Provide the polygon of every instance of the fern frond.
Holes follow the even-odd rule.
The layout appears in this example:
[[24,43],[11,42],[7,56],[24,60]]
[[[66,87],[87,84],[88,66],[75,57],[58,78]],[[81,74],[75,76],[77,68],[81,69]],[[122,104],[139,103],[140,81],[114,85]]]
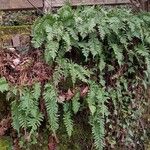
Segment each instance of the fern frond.
[[94,138],[94,142],[97,149],[99,150],[103,150],[104,144],[103,139],[104,141],[104,131],[105,129],[104,124],[104,120],[105,119],[101,118],[101,116],[94,116],[96,117],[92,117],[91,125],[92,127],[92,133]]
[[17,101],[16,100],[12,102],[11,105],[11,109],[12,115],[11,113],[12,117],[12,121],[13,120],[12,124],[13,128],[17,130],[18,134],[19,132],[19,130],[21,126],[19,120],[20,113],[19,110],[19,105]]
[[47,42],[46,47],[45,54],[44,54],[46,62],[49,62],[50,60],[54,60],[58,52],[59,45],[58,42],[52,41],[48,41],[48,44]]
[[112,47],[117,60],[118,60],[118,64],[121,65],[123,61],[123,59],[122,48],[120,47],[116,44],[111,44]]
[[38,100],[41,94],[41,87],[40,83],[35,83],[34,87],[33,88],[33,97],[37,100]]
[[69,104],[65,103],[63,106],[64,110],[63,119],[66,129],[67,132],[69,137],[72,135],[73,127],[73,122],[71,116],[71,112],[69,106]]
[[86,69],[83,67],[77,64],[73,63],[68,63],[68,67],[70,74],[71,75],[73,84],[75,84],[75,83],[77,79],[82,81],[86,83],[89,81],[87,79],[90,77],[91,73],[88,69]]
[[58,128],[59,124],[58,126],[58,114],[57,114],[58,112],[57,95],[55,88],[49,83],[48,82],[45,86],[44,97],[46,107],[49,121],[50,127],[51,125],[51,130],[55,133]]
[[41,123],[43,120],[43,116],[40,112],[36,112],[38,113],[35,113],[35,115],[29,118],[28,121],[28,128],[32,128],[30,130],[30,134],[31,134],[38,129],[38,128],[41,124]]
[[19,129],[22,128],[30,130],[31,134],[32,133],[37,130],[38,127],[40,126],[43,119],[43,115],[40,112],[38,106],[38,101],[40,94],[40,86],[39,84],[35,84],[35,87],[34,85],[33,90],[26,89],[26,88],[22,90],[20,97],[20,101],[19,102],[15,101],[12,104],[12,109],[13,113],[12,115],[14,119],[14,125],[15,127],[18,131],[19,133]]
[[80,101],[79,103],[80,95],[78,91],[72,99],[72,109],[75,115],[79,110],[80,106]]
[[7,82],[5,78],[3,77],[1,78],[0,79],[0,92],[3,92],[8,90],[8,86],[9,87]]

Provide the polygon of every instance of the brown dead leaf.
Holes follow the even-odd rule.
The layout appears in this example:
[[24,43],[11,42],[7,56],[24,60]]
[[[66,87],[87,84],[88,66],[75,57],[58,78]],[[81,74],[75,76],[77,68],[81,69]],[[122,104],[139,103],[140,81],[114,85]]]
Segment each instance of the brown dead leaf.
[[20,36],[18,34],[16,35],[12,38],[12,42],[14,47],[19,47],[20,45]]
[[57,146],[57,143],[54,136],[50,135],[52,136],[49,136],[48,143],[48,150],[56,150]]
[[74,94],[71,90],[70,88],[69,88],[66,94],[66,99],[67,101],[71,99],[74,95]]
[[83,97],[88,93],[89,87],[87,85],[86,87],[82,87],[80,91],[81,98],[82,97]]

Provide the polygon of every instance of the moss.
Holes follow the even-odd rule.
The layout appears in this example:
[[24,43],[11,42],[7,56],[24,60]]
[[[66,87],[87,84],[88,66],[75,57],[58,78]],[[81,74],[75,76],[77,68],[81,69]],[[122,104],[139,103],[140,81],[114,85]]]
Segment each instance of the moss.
[[91,148],[93,144],[93,140],[92,138],[90,125],[88,123],[88,118],[87,114],[84,113],[84,111],[82,111],[75,116],[74,121],[75,119],[74,125],[74,129],[71,137],[69,138],[67,134],[66,135],[66,131],[65,127],[62,122],[64,121],[62,120],[60,120],[60,126],[59,130],[57,134],[60,142],[58,146],[58,150],[82,150],[91,149]]
[[[74,128],[72,136],[69,138],[66,132],[66,129],[63,123],[63,117],[59,117],[61,118],[59,124],[59,128],[57,132],[57,136],[59,141],[59,143],[57,146],[57,150],[85,150],[89,149],[94,150],[93,145],[93,138],[92,138],[90,125],[88,123],[88,117],[84,110],[82,111],[77,114],[74,119]],[[48,139],[49,135],[51,135],[50,131],[48,131],[43,125],[43,130],[38,134],[40,135],[36,144],[29,147],[30,150],[48,150]],[[24,150],[28,149],[26,148],[22,150]]]
[[24,35],[25,34],[26,35],[30,35],[31,33],[31,25],[24,25],[20,26],[0,26],[0,39],[4,40],[9,39],[13,37],[13,35],[17,34]]
[[11,150],[12,148],[12,144],[10,138],[6,137],[2,137],[4,138],[0,138],[0,150]]

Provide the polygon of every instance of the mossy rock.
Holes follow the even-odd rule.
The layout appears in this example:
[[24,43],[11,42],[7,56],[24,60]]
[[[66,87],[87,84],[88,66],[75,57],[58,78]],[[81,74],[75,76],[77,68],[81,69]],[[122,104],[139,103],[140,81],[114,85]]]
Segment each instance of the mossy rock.
[[27,35],[25,36],[30,36],[31,32],[31,25],[23,25],[21,26],[0,26],[0,47],[3,47],[2,44],[3,46],[3,43],[10,41],[14,36],[18,34],[18,35],[22,36]]

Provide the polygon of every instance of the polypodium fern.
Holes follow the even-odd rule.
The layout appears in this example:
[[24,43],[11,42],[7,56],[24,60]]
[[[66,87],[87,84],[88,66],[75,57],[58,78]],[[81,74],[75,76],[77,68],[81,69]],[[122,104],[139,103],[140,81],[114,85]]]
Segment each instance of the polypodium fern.
[[[25,88],[25,89],[21,91],[20,96],[20,101],[16,102],[14,102],[14,109],[17,108],[17,102],[18,104],[18,111],[16,109],[16,113],[12,116],[14,116],[14,120],[15,119],[17,115],[18,117],[18,121],[20,126],[20,128],[24,128],[30,131],[30,135],[31,134],[38,129],[37,128],[40,126],[42,119],[43,121],[43,116],[39,110],[38,103],[39,98],[40,94],[40,88],[39,84],[35,84],[34,88],[30,92],[30,90]],[[18,123],[16,125],[18,128]],[[19,117],[18,114],[19,112]],[[16,121],[17,123],[17,120]]]
[[[69,59],[61,59],[58,61],[58,65],[60,65],[56,68],[56,72],[53,74],[58,76],[55,77],[54,75],[54,79],[58,78],[60,78],[62,76],[66,78],[67,77],[71,77],[73,85],[74,84],[75,84],[77,80],[83,81],[84,82],[88,82],[88,78],[89,80],[90,76],[92,73],[91,71],[85,68],[80,65],[79,65],[76,63],[74,63],[67,60]],[[56,79],[58,80],[60,79]]]
[[12,123],[13,128],[16,130],[17,130],[18,134],[20,129],[20,124],[19,119],[18,119],[20,115],[19,109],[18,105],[19,106],[17,101],[13,101],[11,104],[12,118],[13,122]]
[[92,129],[92,133],[94,138],[96,148],[99,150],[103,150],[104,144],[104,140],[103,142],[105,131],[104,122],[104,118],[101,117],[100,114],[98,115],[99,114],[95,115],[92,117],[90,122],[91,122]]
[[48,82],[45,86],[44,94],[44,98],[47,111],[49,124],[50,124],[52,131],[55,133],[58,128],[58,114],[57,116],[58,110],[58,105],[57,103],[58,99],[57,94],[55,89],[54,86],[49,83]]
[[67,132],[69,137],[72,135],[73,127],[73,122],[71,116],[72,118],[71,114],[70,105],[66,103],[63,105],[63,108],[64,112],[63,119],[66,129]]
[[80,101],[79,103],[80,97],[80,95],[78,91],[72,99],[72,109],[75,115],[79,110],[80,108]]
[[[51,71],[52,77],[41,83],[41,80],[33,86],[18,87],[17,92],[11,92],[17,97],[12,103],[12,115],[14,128],[19,132],[22,128],[28,132],[33,133],[40,125],[43,119],[43,115],[39,109],[39,97],[40,99],[40,105],[44,101],[46,106],[47,114],[46,116],[53,132],[55,133],[58,128],[58,98],[62,97],[64,106],[63,119],[68,135],[71,136],[73,129],[73,124],[72,117],[80,110],[84,107],[90,116],[90,122],[96,147],[100,150],[103,149],[104,144],[104,135],[107,136],[108,145],[113,144],[109,138],[118,139],[117,136],[121,134],[120,131],[128,131],[123,133],[125,137],[131,137],[126,135],[138,124],[135,122],[141,118],[141,114],[136,111],[143,112],[137,106],[143,107],[143,99],[145,95],[140,94],[147,85],[148,83],[150,72],[150,54],[149,50],[150,38],[150,17],[149,13],[136,14],[129,10],[125,9],[107,9],[99,7],[81,7],[73,9],[69,6],[64,6],[55,13],[46,14],[41,18],[36,21],[33,30],[33,43],[35,48],[42,48],[43,52],[43,62],[44,60]],[[11,89],[10,86],[3,77],[0,81],[0,91],[5,92]],[[139,138],[134,137],[124,140],[125,149],[128,149],[127,145],[131,142],[132,147],[138,143],[139,143]],[[115,121],[120,123],[115,125],[117,129],[114,134],[108,127],[107,125],[114,126],[114,119],[119,119]],[[84,95],[82,89],[82,85],[86,85],[88,89],[86,89]],[[82,107],[80,107],[80,98],[83,99]],[[2,77],[3,75],[4,69],[0,72]],[[137,139],[137,143],[133,144],[135,138]],[[119,146],[118,141],[116,142],[117,149]],[[105,135],[105,126],[108,134]],[[44,86],[42,90],[40,84]],[[133,105],[134,103],[138,103],[138,105]],[[141,83],[146,85],[142,86],[141,87]],[[76,94],[77,90],[80,92]]]
[[104,89],[96,83],[92,82],[91,84],[89,94],[88,92],[87,103],[88,103],[91,114],[91,119],[90,123],[92,127],[92,131],[96,147],[98,148],[96,149],[102,150],[104,146],[103,142],[105,131],[104,123],[105,125],[104,118],[105,118],[109,115],[108,114],[107,106],[105,106],[105,102],[107,101],[107,95]]
[[90,77],[91,73],[89,70],[84,68],[77,64],[73,63],[68,63],[68,66],[69,72],[71,76],[73,84],[75,84],[75,83],[77,79],[82,81],[86,83],[87,81],[88,83],[88,78]]
[[1,78],[0,79],[0,92],[8,91],[8,88],[9,86],[5,78],[3,77]]

